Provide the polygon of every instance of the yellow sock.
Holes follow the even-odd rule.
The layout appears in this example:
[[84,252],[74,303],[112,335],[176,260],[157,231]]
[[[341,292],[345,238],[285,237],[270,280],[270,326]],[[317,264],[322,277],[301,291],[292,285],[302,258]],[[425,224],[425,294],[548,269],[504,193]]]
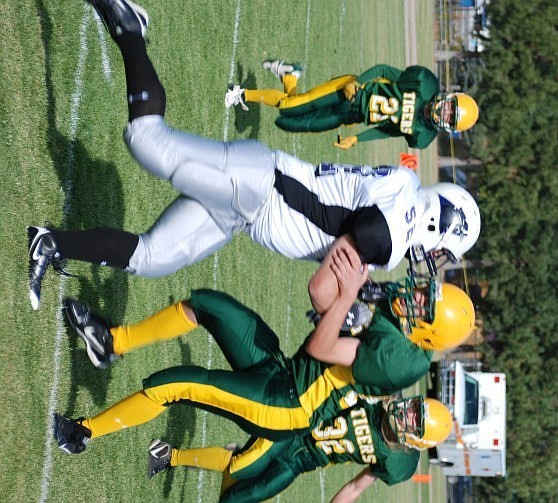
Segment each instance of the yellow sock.
[[171,339],[175,338],[192,330],[197,327],[197,323],[189,319],[184,312],[181,301],[169,306],[147,318],[137,323],[131,325],[114,327],[110,329],[113,339],[114,354],[121,355],[143,346],[159,341]]
[[225,448],[219,447],[205,447],[207,448],[185,449],[172,449],[170,464],[172,466],[187,466],[223,472],[228,466],[230,460],[233,453]]
[[165,411],[167,407],[157,404],[147,397],[143,390],[129,396],[93,417],[83,420],[82,425],[90,429],[92,433],[91,438],[99,437],[128,427],[135,426],[145,423],[153,419]]
[[245,101],[265,104],[265,105],[277,107],[283,99],[289,95],[279,90],[262,90],[258,89],[254,90],[245,89]]
[[284,88],[285,93],[289,94],[287,95],[292,95],[296,94],[296,90],[298,79],[299,78],[291,74],[286,74],[283,78],[282,80]]

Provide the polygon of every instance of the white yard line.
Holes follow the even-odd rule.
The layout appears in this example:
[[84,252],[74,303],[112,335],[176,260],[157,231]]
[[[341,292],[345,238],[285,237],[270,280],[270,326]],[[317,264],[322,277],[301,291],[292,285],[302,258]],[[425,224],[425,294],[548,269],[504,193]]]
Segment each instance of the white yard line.
[[[47,502],[50,483],[50,478],[52,467],[52,454],[53,450],[52,433],[52,417],[57,407],[62,349],[62,342],[65,330],[61,307],[66,288],[66,279],[62,275],[59,282],[58,297],[58,307],[56,319],[56,333],[54,342],[53,365],[53,374],[48,406],[46,434],[42,467],[40,503]],[[90,19],[90,10],[88,6],[80,26],[80,41],[78,62],[75,74],[75,87],[72,95],[70,116],[69,147],[66,157],[67,172],[64,184],[65,198],[63,206],[63,228],[69,214],[72,200],[72,178],[75,159],[74,148],[77,128],[79,123],[79,109],[82,97],[83,81],[83,73],[85,66],[85,62],[88,51],[87,38],[87,31]]]
[[[404,17],[406,62],[406,66],[416,65],[418,60],[417,40],[416,33],[416,5],[415,0],[405,0]],[[408,148],[408,153],[418,155],[419,151],[418,149]]]
[[[406,62],[406,66],[415,65],[418,61],[418,55],[416,29],[416,9],[415,0],[405,0],[404,18],[405,34]],[[419,381],[417,381],[414,386],[414,394],[417,395],[421,393]],[[417,493],[417,503],[422,503],[422,491],[418,490]],[[418,149],[413,149],[409,148],[409,153],[418,154]]]
[[[241,0],[237,0],[237,5],[236,9],[233,36],[233,40],[232,53],[229,71],[228,83],[232,82],[234,76],[236,61],[236,55],[238,44],[238,34],[240,22]],[[230,117],[232,108],[230,109],[226,109],[223,136],[223,140],[226,141],[228,140]]]
[[[289,267],[287,295],[286,318],[286,323],[285,332],[280,335],[280,346],[284,348],[289,345],[291,323],[293,307],[290,301],[292,294],[292,261]],[[312,4],[311,0],[308,0],[306,12],[307,12],[306,19],[304,45],[304,57],[302,63],[303,71],[298,83],[304,82],[305,77],[309,64],[309,44],[311,21],[311,10]],[[291,134],[292,154],[295,155],[299,155],[301,144],[301,135]],[[275,502],[278,503],[281,501],[281,493],[275,497]],[[324,495],[323,484],[321,490],[323,501]]]
[[111,83],[113,82],[112,77],[112,69],[110,65],[110,60],[108,56],[108,46],[106,36],[106,30],[101,19],[98,15],[96,11],[92,10],[96,21],[98,37],[99,44],[101,52],[101,59],[105,80]]
[[[228,82],[232,82],[234,76],[238,43],[238,35],[240,22],[241,6],[242,0],[237,0],[233,36],[232,52],[229,70]],[[202,416],[201,433],[201,447],[207,445],[207,422],[208,414],[205,410],[201,415]],[[202,503],[203,491],[203,486],[205,475],[205,470],[200,470],[198,474],[197,491],[197,502]],[[211,335],[208,335],[207,341],[208,345],[208,356],[206,364],[206,368],[210,369],[212,366],[214,341]],[[213,288],[217,289],[218,278],[219,252],[214,253],[213,272]],[[223,141],[228,141],[229,128],[231,112],[231,109],[226,109],[223,132]]]
[[416,38],[416,25],[415,21],[416,17],[416,5],[415,0],[405,0],[404,18],[405,34],[406,67],[417,63],[418,57]]

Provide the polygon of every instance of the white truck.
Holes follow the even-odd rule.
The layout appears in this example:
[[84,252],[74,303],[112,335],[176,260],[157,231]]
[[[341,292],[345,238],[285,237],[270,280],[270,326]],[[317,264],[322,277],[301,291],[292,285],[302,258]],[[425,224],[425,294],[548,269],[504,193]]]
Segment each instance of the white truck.
[[487,476],[504,477],[506,473],[506,377],[504,373],[480,372],[478,363],[469,363],[458,361],[448,361],[444,359],[437,366],[437,396],[451,411],[454,421],[454,428],[446,441],[437,447],[435,454],[430,452],[430,464],[440,464],[446,477],[459,476]]

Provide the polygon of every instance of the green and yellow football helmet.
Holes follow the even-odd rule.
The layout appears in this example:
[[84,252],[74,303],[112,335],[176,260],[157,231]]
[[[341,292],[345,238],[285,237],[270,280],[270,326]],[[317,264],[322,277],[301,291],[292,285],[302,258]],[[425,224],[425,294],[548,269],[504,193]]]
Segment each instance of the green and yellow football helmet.
[[438,282],[433,277],[409,276],[400,282],[391,285],[388,292],[392,314],[399,318],[402,330],[412,342],[424,349],[442,351],[450,349],[463,343],[473,330],[475,325],[475,313],[473,303],[466,293],[456,285]]
[[453,428],[453,420],[450,412],[446,406],[438,400],[430,398],[425,399],[419,395],[413,397],[392,401],[388,406],[387,412],[389,425],[400,444],[418,450],[423,450],[432,448],[446,440]]
[[461,132],[470,129],[477,122],[479,114],[479,109],[475,100],[467,94],[460,92],[444,94],[438,95],[434,101],[431,111],[431,121],[434,127],[439,130],[451,133],[456,132]]

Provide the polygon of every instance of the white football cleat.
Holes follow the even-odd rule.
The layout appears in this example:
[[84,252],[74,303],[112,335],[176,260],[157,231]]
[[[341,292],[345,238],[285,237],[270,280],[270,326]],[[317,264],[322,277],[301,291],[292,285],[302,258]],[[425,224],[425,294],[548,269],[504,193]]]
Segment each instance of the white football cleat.
[[296,78],[300,78],[303,69],[301,65],[294,63],[287,63],[283,60],[265,60],[262,64],[264,69],[271,72],[281,80],[286,75],[292,75],[296,77]]
[[244,102],[244,93],[245,89],[240,87],[238,84],[228,88],[225,98],[225,105],[227,109],[231,108],[232,106],[241,105],[243,110],[248,111],[249,109]]

